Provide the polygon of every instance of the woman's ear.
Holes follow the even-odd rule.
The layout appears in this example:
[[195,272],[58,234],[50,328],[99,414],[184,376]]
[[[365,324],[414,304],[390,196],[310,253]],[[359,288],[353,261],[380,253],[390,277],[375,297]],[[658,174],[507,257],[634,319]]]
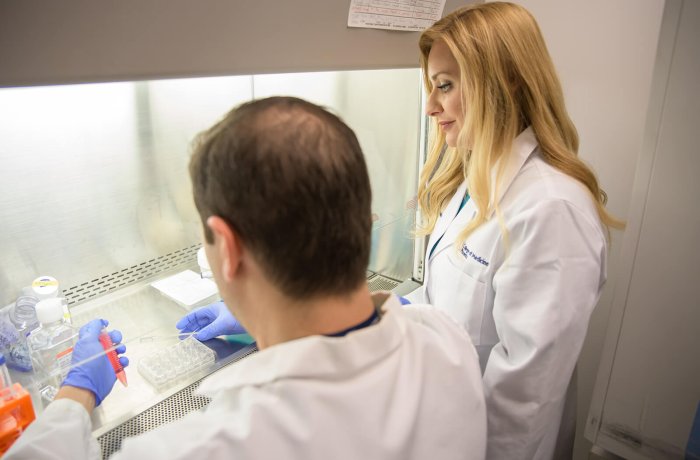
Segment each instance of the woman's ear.
[[238,272],[242,258],[242,248],[238,234],[225,220],[218,216],[210,216],[205,223],[212,232],[214,237],[213,249],[215,261],[210,260],[210,264],[218,264],[218,268],[221,278],[224,282],[232,282]]

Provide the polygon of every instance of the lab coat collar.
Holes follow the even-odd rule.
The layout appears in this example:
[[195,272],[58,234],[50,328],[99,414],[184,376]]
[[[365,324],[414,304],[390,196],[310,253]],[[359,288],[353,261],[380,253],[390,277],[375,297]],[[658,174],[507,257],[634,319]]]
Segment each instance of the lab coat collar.
[[367,368],[380,361],[399,347],[406,327],[399,318],[402,308],[397,297],[389,293],[375,293],[372,298],[376,308],[380,308],[381,320],[376,324],[350,333],[343,337],[310,336],[279,344],[253,354],[240,361],[230,365],[204,380],[197,390],[196,394],[212,396],[218,391],[265,384],[282,379],[340,379],[354,375],[363,368]]
[[[516,176],[532,153],[537,147],[537,140],[533,129],[530,125],[514,139],[511,154],[502,159],[507,162],[506,163],[501,182],[497,194],[495,188],[498,168],[496,166],[492,171],[492,183],[491,196],[496,197],[494,203],[500,203]],[[492,210],[486,218],[491,218],[493,214]]]
[[[429,238],[427,249],[427,256],[429,261],[439,254],[442,249],[453,244],[455,239],[441,238],[434,252],[430,255],[431,249],[444,234],[453,222],[462,230],[477,211],[476,203],[470,200],[458,214],[457,211],[467,190],[467,180],[460,185],[442,214]],[[524,130],[514,139],[511,154],[504,157],[506,164],[496,202],[500,203],[516,176],[527,160],[537,147],[537,139],[531,126]],[[491,195],[496,196],[495,186],[496,182],[497,168],[492,170],[492,186]],[[487,220],[493,216],[493,210],[487,215]],[[428,274],[426,271],[423,283],[427,282]],[[459,234],[455,233],[455,237]]]

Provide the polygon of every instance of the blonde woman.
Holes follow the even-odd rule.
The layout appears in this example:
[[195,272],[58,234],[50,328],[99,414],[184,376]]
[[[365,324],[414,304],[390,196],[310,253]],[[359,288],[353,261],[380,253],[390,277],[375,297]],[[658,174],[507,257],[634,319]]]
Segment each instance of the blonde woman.
[[494,2],[465,7],[441,19],[421,35],[419,44],[428,98],[426,108],[433,121],[434,140],[420,182],[418,194],[423,234],[429,234],[423,287],[407,296],[411,302],[428,302],[449,312],[469,333],[479,355],[487,404],[488,424],[487,457],[493,460],[571,458],[575,411],[566,403],[576,396],[569,388],[590,317],[606,278],[606,255],[609,229],[623,226],[605,211],[606,196],[592,171],[577,157],[578,135],[565,107],[561,87],[539,28],[530,13],[518,5]]

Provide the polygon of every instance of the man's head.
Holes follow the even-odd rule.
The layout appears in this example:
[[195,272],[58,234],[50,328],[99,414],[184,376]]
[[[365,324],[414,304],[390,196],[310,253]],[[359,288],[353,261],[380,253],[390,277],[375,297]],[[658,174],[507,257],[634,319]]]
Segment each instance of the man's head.
[[237,237],[237,241],[251,253],[267,279],[285,295],[294,300],[330,295],[342,295],[350,293],[364,282],[369,258],[371,225],[371,190],[365,162],[358,142],[352,130],[337,117],[317,105],[292,97],[273,97],[243,104],[226,115],[224,119],[200,135],[190,165],[195,203],[202,219],[206,242],[211,245],[216,237],[207,221],[211,216],[219,216]]

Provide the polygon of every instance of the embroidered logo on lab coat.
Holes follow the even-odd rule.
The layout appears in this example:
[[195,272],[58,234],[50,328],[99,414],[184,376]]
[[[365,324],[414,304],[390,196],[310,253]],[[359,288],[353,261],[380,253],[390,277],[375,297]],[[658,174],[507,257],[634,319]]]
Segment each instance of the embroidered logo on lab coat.
[[487,267],[488,267],[489,263],[488,261],[477,255],[472,251],[469,248],[466,244],[464,244],[461,250],[461,252],[464,257],[468,259],[470,258],[483,265]]

